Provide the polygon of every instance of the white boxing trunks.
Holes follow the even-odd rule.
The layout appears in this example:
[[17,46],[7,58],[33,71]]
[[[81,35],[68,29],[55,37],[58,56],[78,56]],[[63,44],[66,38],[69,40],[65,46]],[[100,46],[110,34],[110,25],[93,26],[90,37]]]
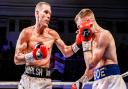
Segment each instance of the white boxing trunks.
[[52,82],[50,78],[49,72],[50,71],[44,68],[29,66],[28,65],[25,69],[25,71],[21,78],[20,82],[18,86],[18,89],[52,89]]
[[111,65],[106,65],[102,67],[95,70],[94,75],[94,80],[95,80],[93,84],[92,89],[127,89],[126,86],[126,85],[121,75],[120,76],[120,71],[118,65],[116,64],[109,64]]

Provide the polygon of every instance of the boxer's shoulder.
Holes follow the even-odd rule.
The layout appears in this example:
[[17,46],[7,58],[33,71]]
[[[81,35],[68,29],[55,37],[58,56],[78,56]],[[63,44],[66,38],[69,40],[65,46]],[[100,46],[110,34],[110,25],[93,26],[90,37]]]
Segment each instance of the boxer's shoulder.
[[34,26],[30,26],[24,29],[25,31],[26,36],[29,36],[34,32],[35,28]]
[[98,36],[97,34],[98,38],[105,40],[106,39],[107,40],[111,34],[110,31],[104,29],[102,30],[101,30],[99,35]]
[[112,33],[108,30],[104,30],[104,32],[102,32],[102,38],[103,38],[109,41],[109,42],[113,40],[113,38]]
[[32,32],[34,28],[33,26],[31,26],[24,28],[22,31],[22,33],[28,34]]
[[55,30],[48,28],[47,27],[48,33],[49,34],[55,38],[56,40],[59,36],[59,35]]
[[50,34],[56,34],[57,33],[54,29],[48,28],[46,28],[47,32]]
[[104,29],[102,32],[102,35],[106,36],[111,35],[111,32],[108,30]]

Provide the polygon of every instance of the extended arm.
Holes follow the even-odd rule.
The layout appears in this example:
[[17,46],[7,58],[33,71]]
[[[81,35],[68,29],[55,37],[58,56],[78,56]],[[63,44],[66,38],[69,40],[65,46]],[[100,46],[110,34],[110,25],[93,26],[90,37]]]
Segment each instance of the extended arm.
[[[55,31],[50,31],[50,35],[51,33],[55,40],[55,43],[64,56],[65,57],[69,57],[73,55],[76,51],[74,53],[73,49],[73,45],[77,44],[76,43],[76,41],[74,44],[70,45],[66,45],[62,39],[60,38],[59,34]],[[78,51],[78,50],[77,49],[77,51]]]

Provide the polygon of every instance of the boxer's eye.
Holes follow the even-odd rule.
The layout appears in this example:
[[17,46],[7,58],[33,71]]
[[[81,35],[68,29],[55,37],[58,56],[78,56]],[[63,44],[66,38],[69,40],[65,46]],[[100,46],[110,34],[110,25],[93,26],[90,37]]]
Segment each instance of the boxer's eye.
[[45,14],[49,14],[49,12],[48,11],[44,11]]
[[51,15],[51,12],[47,10],[45,10],[44,13],[47,14]]

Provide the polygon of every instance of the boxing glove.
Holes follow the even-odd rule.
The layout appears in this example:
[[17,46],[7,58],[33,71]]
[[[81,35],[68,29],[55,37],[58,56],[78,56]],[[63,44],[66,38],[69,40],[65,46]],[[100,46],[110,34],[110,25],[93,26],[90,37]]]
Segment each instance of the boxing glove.
[[82,46],[81,47],[82,43],[82,42],[80,34],[78,33],[76,36],[76,42],[72,45],[72,49],[75,54]]
[[76,81],[76,82],[72,84],[71,89],[82,89],[82,83],[78,81]]
[[89,51],[93,50],[92,49],[92,40],[93,36],[92,31],[93,31],[92,28],[92,24],[89,20],[81,24],[81,28],[79,29],[79,33],[81,38],[83,50],[84,52]]
[[84,88],[84,84],[88,82],[88,79],[86,75],[83,75],[81,78],[74,83],[72,84],[72,88],[70,89],[83,89]]
[[80,25],[81,28],[79,29],[76,37],[76,41],[72,46],[72,48],[75,53],[81,48],[81,43],[83,48],[84,53],[85,51],[89,51],[92,50],[92,37],[93,33],[92,35],[93,30],[92,27],[93,25],[91,21],[89,20],[87,20],[87,21],[81,24]]
[[82,42],[83,41],[87,41],[91,40],[92,36],[92,26],[93,26],[91,22],[89,20],[81,24],[81,28],[79,30],[79,34],[81,37]]
[[25,54],[25,58],[26,62],[31,62],[31,63],[35,60],[33,59],[38,60],[40,60],[47,57],[47,49],[45,45],[37,44],[35,48],[34,50],[33,48],[33,51],[29,53]]

